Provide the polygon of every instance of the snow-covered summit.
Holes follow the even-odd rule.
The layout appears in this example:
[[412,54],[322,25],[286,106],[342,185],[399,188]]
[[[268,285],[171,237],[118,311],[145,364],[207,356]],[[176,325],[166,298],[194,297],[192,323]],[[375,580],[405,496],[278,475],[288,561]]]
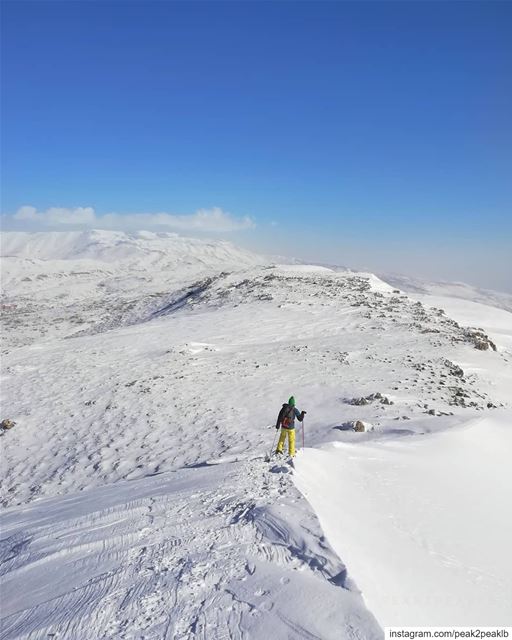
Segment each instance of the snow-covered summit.
[[226,241],[215,241],[184,237],[174,233],[140,231],[131,233],[120,231],[96,230],[65,232],[2,232],[0,240],[2,256],[44,260],[94,260],[111,263],[120,261],[137,262],[140,268],[161,265],[168,267],[182,263],[191,264],[208,264],[211,268],[226,264],[247,266],[261,263],[264,258],[238,248]]
[[[197,280],[222,272],[234,272],[267,263],[268,259],[237,247],[226,241],[189,238],[170,233],[155,233],[144,231],[129,233],[118,231],[91,230],[78,232],[7,232],[0,234],[2,278],[2,301],[4,308],[12,311],[6,326],[8,335],[13,337],[15,344],[25,344],[42,335],[67,335],[79,326],[83,328],[101,322],[103,326],[117,326],[138,316],[139,307],[143,308],[155,297],[164,297],[183,288],[192,286]],[[41,318],[47,318],[51,322],[41,323]]]

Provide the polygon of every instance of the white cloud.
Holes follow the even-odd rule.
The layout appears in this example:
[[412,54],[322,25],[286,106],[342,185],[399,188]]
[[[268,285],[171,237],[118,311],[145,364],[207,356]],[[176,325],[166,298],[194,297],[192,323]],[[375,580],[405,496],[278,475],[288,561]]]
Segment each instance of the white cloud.
[[76,224],[85,225],[94,224],[96,217],[93,207],[80,207],[72,209],[52,207],[43,212],[38,212],[36,208],[32,206],[21,206],[13,217],[16,220],[21,221],[41,223],[45,225],[63,225]]
[[154,213],[140,213],[132,214],[110,213],[101,216],[97,215],[92,207],[62,208],[53,207],[40,212],[34,206],[23,206],[11,217],[15,221],[32,228],[92,227],[107,229],[168,229],[190,232],[230,232],[254,228],[255,222],[248,216],[236,217],[218,207],[197,210],[194,214],[186,215],[171,214],[166,212]]

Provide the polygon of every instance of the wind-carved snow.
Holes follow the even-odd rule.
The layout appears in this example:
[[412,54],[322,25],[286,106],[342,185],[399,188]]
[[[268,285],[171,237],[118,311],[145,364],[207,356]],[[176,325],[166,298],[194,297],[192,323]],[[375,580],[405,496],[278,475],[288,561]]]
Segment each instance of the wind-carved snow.
[[[66,500],[50,499],[24,508],[22,519],[17,511],[9,511],[3,518],[3,538],[0,554],[3,570],[2,634],[4,638],[36,637],[93,638],[225,639],[230,638],[380,638],[380,628],[364,606],[360,595],[347,584],[345,568],[323,538],[318,522],[285,473],[270,473],[263,460],[182,470],[73,495]],[[319,617],[319,604],[326,613]]]
[[510,466],[512,411],[476,418],[460,428],[393,442],[337,443],[308,451],[298,467],[296,482],[316,510],[327,537],[344,559],[362,591],[368,606],[381,624],[388,626],[442,626],[448,623],[455,626],[511,625],[512,561],[509,549],[512,530],[512,488]]
[[[372,612],[382,627],[390,622],[390,610],[377,600],[367,577],[395,541],[396,529],[381,526],[388,515],[370,506],[389,493],[389,519],[401,522],[421,543],[408,554],[411,572],[379,573],[378,589],[401,583],[400,595],[413,587],[429,557],[420,548],[438,549],[439,528],[425,528],[414,510],[401,511],[400,482],[405,482],[417,505],[445,505],[437,483],[421,484],[409,473],[386,476],[410,452],[434,456],[445,447],[448,432],[453,450],[477,416],[490,434],[510,408],[512,324],[503,310],[497,327],[493,311],[470,316],[453,298],[446,313],[431,297],[416,299],[367,274],[296,265],[281,266],[230,246],[181,239],[170,235],[105,233],[66,237],[58,251],[39,238],[12,239],[3,299],[5,328],[2,370],[3,408],[17,424],[2,436],[2,582],[8,586],[8,607],[2,609],[4,637],[127,638],[371,638],[381,636]],[[287,464],[262,462],[276,435],[273,425],[280,405],[293,393],[307,414],[304,432],[306,450],[299,452],[294,473]],[[492,618],[509,586],[505,576],[496,574],[497,583],[483,578],[470,594],[492,598],[494,583],[503,591],[491,607],[481,597],[481,623],[497,624]],[[461,580],[475,585],[468,558],[450,548],[450,560],[464,567]],[[327,540],[308,504],[293,487],[293,477],[310,496],[328,535]],[[505,537],[492,540],[497,553],[511,527],[502,511],[494,521]],[[495,505],[506,504],[506,480],[496,474]],[[437,623],[449,625],[460,611],[455,605]],[[441,600],[451,582],[425,587],[434,589]],[[490,449],[485,469],[492,487],[493,455]],[[365,433],[355,433],[350,426],[358,419],[366,425]],[[469,546],[478,544],[469,525],[464,531]],[[339,507],[317,500],[323,490]],[[368,593],[367,611],[354,585]],[[326,475],[314,471],[324,454]],[[370,533],[383,540],[369,551]],[[477,575],[490,569],[484,554]],[[438,600],[426,598],[425,617]],[[488,512],[474,504],[475,517]],[[459,464],[460,473],[474,471]]]

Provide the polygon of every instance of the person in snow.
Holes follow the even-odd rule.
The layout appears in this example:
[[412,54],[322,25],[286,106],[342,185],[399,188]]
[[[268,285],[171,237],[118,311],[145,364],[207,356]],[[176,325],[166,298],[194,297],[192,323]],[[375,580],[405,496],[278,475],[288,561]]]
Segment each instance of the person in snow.
[[306,413],[306,411],[299,412],[295,405],[295,399],[292,395],[287,402],[283,404],[278,416],[276,424],[276,430],[281,427],[281,431],[276,450],[276,454],[282,454],[286,438],[288,435],[288,446],[289,454],[292,458],[295,454],[295,418],[302,422]]

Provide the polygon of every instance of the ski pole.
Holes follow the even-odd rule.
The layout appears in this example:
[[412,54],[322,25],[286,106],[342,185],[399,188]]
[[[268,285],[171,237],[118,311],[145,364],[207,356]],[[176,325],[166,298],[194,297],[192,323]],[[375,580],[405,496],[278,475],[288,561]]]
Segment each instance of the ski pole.
[[272,447],[269,454],[267,456],[268,459],[270,460],[272,453],[273,453],[276,440],[278,433],[279,430],[277,428],[276,431],[273,441]]

